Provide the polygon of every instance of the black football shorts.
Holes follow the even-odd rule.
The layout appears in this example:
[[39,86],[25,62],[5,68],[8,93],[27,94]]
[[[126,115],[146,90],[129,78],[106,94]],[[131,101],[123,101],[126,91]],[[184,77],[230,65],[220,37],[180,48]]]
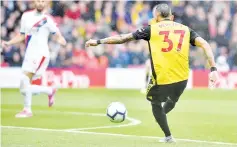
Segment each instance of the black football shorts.
[[167,99],[168,98],[175,102],[177,102],[179,98],[183,92],[186,87],[187,83],[187,80],[186,80],[179,82],[170,84],[162,85],[154,85],[152,82],[152,80],[150,80],[147,90],[147,99],[152,103],[156,103],[165,102]]

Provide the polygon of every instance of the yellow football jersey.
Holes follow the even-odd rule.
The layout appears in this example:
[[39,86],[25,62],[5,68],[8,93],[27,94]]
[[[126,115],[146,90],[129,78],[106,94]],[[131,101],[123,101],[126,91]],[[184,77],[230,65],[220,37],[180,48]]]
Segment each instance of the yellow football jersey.
[[174,22],[169,20],[165,20],[160,22],[151,24],[150,26],[144,27],[140,29],[133,33],[133,37],[137,40],[142,39],[148,41],[151,57],[152,79],[155,83],[159,85],[163,85],[175,83],[182,81],[187,80],[189,75],[189,46],[190,42],[195,47],[195,38],[199,36],[197,33],[188,27],[179,23]]
[[150,26],[150,40],[149,42],[150,46],[150,50],[152,61],[153,66],[155,74],[155,77],[157,84],[161,85],[175,83],[180,81],[187,80],[189,75],[189,49],[190,35],[190,31],[188,27],[183,25],[182,24],[171,21],[164,21],[157,23]]

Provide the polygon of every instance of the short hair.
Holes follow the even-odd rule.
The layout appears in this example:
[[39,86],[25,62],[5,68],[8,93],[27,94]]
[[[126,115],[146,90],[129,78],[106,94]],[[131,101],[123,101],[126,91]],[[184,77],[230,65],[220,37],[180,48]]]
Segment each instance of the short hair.
[[159,4],[156,6],[155,7],[156,12],[159,12],[162,18],[165,18],[170,16],[171,15],[172,15],[171,9],[168,4],[166,4],[162,3],[164,4]]

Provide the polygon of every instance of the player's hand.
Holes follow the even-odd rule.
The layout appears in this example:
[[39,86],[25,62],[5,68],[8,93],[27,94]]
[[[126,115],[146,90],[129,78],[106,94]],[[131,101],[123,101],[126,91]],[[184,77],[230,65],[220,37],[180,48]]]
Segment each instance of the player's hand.
[[5,48],[9,46],[8,42],[7,42],[3,40],[2,39],[1,44],[2,48]]
[[87,47],[93,46],[97,46],[98,45],[97,40],[91,39],[87,41],[85,45]]
[[209,73],[209,76],[210,86],[215,87],[217,83],[219,80],[219,75],[217,71],[213,71]]

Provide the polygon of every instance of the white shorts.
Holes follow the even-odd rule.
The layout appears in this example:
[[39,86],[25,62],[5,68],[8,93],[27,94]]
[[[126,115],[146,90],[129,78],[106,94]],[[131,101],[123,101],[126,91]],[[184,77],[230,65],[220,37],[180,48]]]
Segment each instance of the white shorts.
[[34,79],[40,78],[42,75],[46,70],[48,66],[50,59],[49,57],[41,56],[25,56],[25,58],[23,62],[22,67],[23,72],[28,72],[33,73],[35,74],[33,78]]

